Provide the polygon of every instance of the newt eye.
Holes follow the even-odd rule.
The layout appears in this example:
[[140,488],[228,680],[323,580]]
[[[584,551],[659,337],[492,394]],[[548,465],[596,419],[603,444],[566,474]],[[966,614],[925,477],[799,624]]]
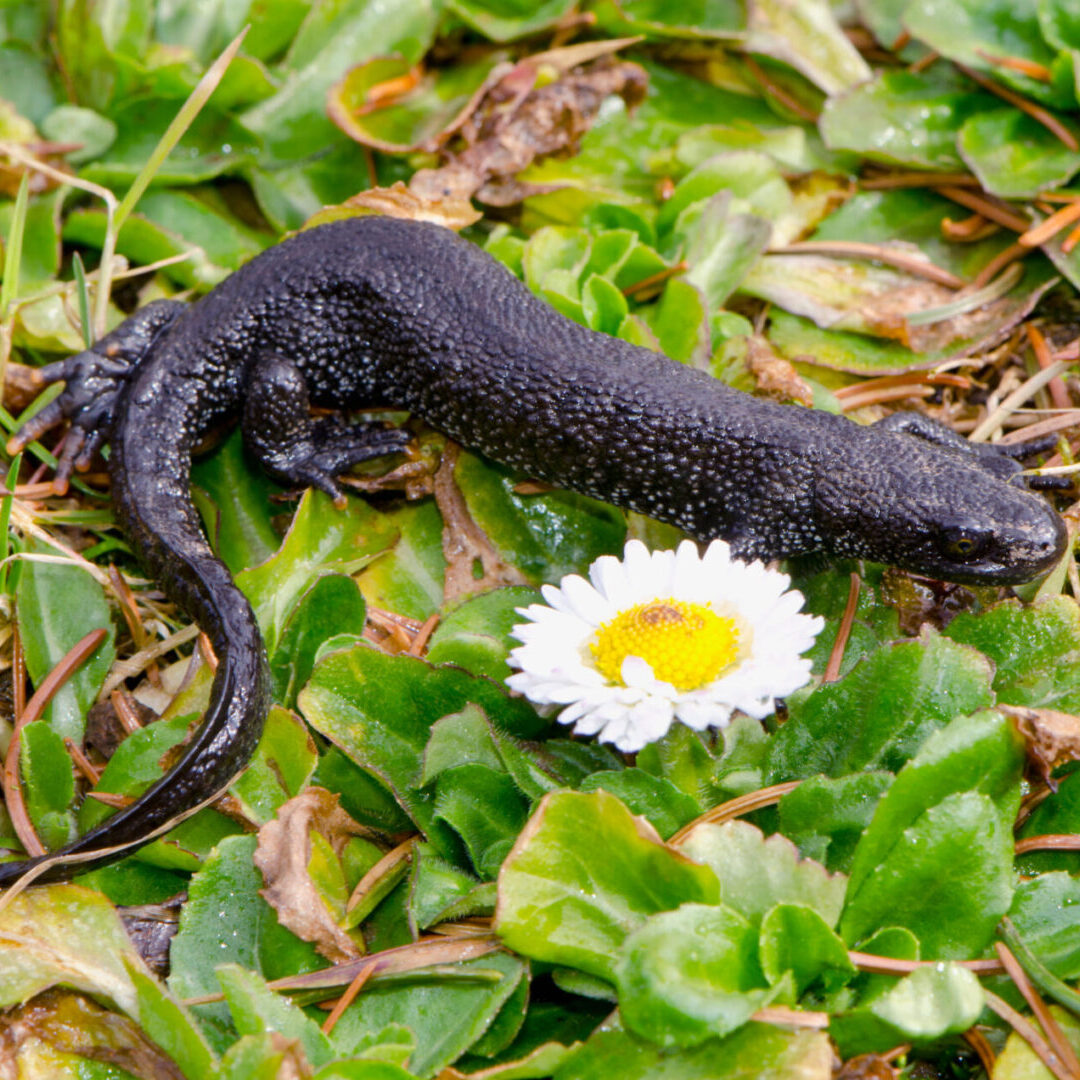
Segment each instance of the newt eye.
[[944,553],[951,557],[962,560],[969,560],[980,554],[987,544],[988,534],[981,530],[962,527],[950,527],[943,532],[941,546]]

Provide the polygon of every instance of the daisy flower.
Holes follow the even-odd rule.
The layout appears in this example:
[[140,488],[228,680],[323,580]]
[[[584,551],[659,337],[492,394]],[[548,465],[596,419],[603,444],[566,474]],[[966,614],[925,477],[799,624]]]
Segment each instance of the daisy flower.
[[520,670],[506,680],[509,686],[549,712],[560,709],[559,721],[631,753],[664,736],[675,719],[696,730],[725,726],[736,709],[760,720],[774,711],[775,698],[790,694],[810,680],[811,662],[804,656],[825,620],[799,613],[805,600],[785,575],[765,568],[760,561],[747,563],[731,558],[729,545],[716,539],[701,556],[695,543],[683,541],[676,550],[650,552],[641,541],[628,541],[622,560],[607,555],[593,562],[587,579],[575,574],[563,578],[559,586],[544,585],[542,591],[545,602],[517,610],[528,619],[510,632],[521,644],[510,652],[510,664]]

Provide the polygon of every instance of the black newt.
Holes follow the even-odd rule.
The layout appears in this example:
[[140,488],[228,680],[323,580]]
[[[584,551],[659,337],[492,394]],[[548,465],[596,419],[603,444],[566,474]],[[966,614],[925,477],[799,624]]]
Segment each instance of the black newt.
[[357,461],[402,449],[408,438],[401,431],[309,417],[309,404],[346,409],[383,403],[408,410],[466,446],[539,478],[672,522],[699,540],[725,537],[739,556],[772,558],[812,553],[873,559],[945,579],[988,584],[1024,582],[1047,570],[1062,555],[1068,534],[1047,502],[1013,482],[1018,464],[991,447],[975,446],[918,414],[898,414],[870,427],[815,410],[760,401],[658,354],[583,328],[555,312],[480,249],[436,225],[365,216],[312,228],[262,253],[193,305],[163,300],[145,306],[89,350],[41,370],[44,382],[66,381],[65,391],[23,427],[9,446],[14,452],[66,418],[72,422],[57,472],[57,490],[110,439],[112,493],[123,530],[151,575],[210,635],[219,660],[207,716],[174,770],[128,807],[52,856],[0,865],[0,885],[45,860],[39,880],[54,880],[122,856],[217,796],[245,764],[259,737],[270,697],[263,645],[251,608],[207,543],[189,494],[191,452],[211,427],[239,415],[247,445],[272,476],[293,487],[313,485],[341,501],[335,476]]

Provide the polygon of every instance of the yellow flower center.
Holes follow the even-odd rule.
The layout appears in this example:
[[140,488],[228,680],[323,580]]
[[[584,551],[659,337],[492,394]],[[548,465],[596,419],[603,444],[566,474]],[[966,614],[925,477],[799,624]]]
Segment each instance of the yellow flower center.
[[670,683],[682,692],[705,686],[735,662],[739,647],[739,630],[734,620],[717,614],[707,606],[667,598],[652,600],[621,612],[612,619],[598,628],[590,646],[598,670],[612,683],[622,684],[621,671],[624,658],[636,655],[649,663],[657,679]]

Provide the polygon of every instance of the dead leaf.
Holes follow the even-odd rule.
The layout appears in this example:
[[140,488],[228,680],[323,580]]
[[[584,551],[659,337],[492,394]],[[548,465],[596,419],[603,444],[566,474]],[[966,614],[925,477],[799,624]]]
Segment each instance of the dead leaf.
[[648,78],[638,65],[604,58],[588,66],[569,69],[559,78],[539,88],[534,87],[542,66],[552,63],[551,57],[582,47],[577,46],[521,61],[491,88],[460,130],[466,148],[451,154],[440,168],[418,170],[409,182],[410,190],[425,201],[476,199],[494,205],[509,205],[535,190],[533,186],[521,185],[513,178],[534,161],[553,154],[569,155],[592,124],[604,99],[616,93],[632,107],[643,98]]
[[1054,789],[1051,777],[1053,770],[1064,763],[1080,759],[1080,717],[1050,709],[1036,709],[998,704],[999,710],[1010,718],[1025,741],[1028,758],[1034,773]]
[[457,231],[479,220],[483,216],[474,209],[467,198],[449,197],[423,197],[408,189],[403,182],[397,181],[390,188],[378,187],[360,192],[337,206],[325,207],[310,217],[302,227],[306,229],[345,218],[375,214],[411,220],[431,222]]
[[758,389],[763,395],[778,401],[794,401],[810,407],[813,403],[813,391],[807,382],[799,375],[790,361],[777,355],[765,338],[759,335],[752,335],[747,340],[746,365],[754,379]]
[[160,1050],[131,1019],[101,1007],[83,995],[65,991],[54,990],[38,995],[25,1005],[5,1013],[0,1019],[0,1044],[4,1048],[0,1058],[6,1066],[15,1066],[7,1075],[24,1075],[19,1066],[19,1048],[29,1041],[39,1040],[59,1052],[115,1066],[134,1076],[160,1078],[164,1080],[184,1080],[184,1075],[175,1062]]
[[118,906],[117,910],[129,937],[136,950],[153,973],[164,979],[170,971],[169,954],[170,943],[178,928],[179,913],[186,896],[183,892],[159,904],[128,906]]
[[[446,566],[444,577],[444,600],[449,602],[463,596],[485,591],[501,586],[527,584],[527,579],[496,552],[488,537],[473,519],[454,477],[454,472],[461,447],[449,441],[444,449],[442,462],[435,476],[434,495],[444,523],[442,543]],[[482,573],[478,577],[473,572],[478,563]]]
[[368,833],[366,829],[354,821],[338,804],[338,796],[320,787],[311,787],[287,802],[279,809],[276,817],[261,828],[253,861],[267,885],[259,892],[276,911],[279,922],[303,940],[314,943],[319,954],[335,964],[359,957],[363,951],[338,924],[317,889],[308,869],[311,856],[310,834],[314,830],[323,835],[338,856],[350,837]]

